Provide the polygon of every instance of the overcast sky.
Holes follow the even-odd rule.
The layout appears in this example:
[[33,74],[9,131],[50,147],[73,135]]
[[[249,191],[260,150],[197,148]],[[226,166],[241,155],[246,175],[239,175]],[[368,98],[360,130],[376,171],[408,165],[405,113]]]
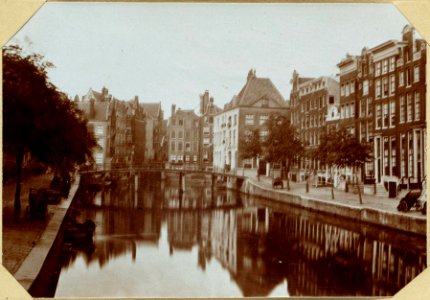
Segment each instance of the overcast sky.
[[70,96],[83,95],[91,88],[98,91],[105,85],[116,98],[127,100],[138,95],[141,102],[161,102],[166,116],[170,115],[170,109],[172,102],[185,109],[198,108],[199,95],[207,89],[221,107],[240,91],[245,82],[248,70],[255,67],[257,76],[270,78],[285,98],[289,99],[291,74],[295,68],[302,76],[313,77],[338,74],[336,64],[348,53],[359,54],[364,46],[372,47],[391,39],[401,39],[401,32],[407,21],[392,4],[199,4],[145,3],[81,3],[51,2],[45,4],[9,43],[18,43],[30,51],[40,53],[57,67],[49,72],[50,79],[58,88]]

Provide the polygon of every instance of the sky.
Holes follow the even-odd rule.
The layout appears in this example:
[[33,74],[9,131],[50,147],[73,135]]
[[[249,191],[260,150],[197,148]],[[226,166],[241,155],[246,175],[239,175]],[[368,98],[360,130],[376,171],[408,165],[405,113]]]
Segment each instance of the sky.
[[86,94],[90,88],[99,92],[104,85],[114,97],[127,101],[137,95],[141,102],[162,102],[165,115],[169,117],[172,103],[183,109],[198,109],[200,94],[207,90],[220,108],[239,92],[245,83],[249,69],[256,69],[257,77],[270,78],[285,99],[289,99],[293,69],[304,77],[335,76],[338,72],[337,64],[348,54],[360,54],[363,47],[373,47],[391,39],[401,39],[401,31],[408,22],[392,4],[194,4],[178,3],[107,3],[49,2],[44,5],[8,43],[19,44],[27,51],[39,53],[56,66],[48,72],[51,82],[72,98]]

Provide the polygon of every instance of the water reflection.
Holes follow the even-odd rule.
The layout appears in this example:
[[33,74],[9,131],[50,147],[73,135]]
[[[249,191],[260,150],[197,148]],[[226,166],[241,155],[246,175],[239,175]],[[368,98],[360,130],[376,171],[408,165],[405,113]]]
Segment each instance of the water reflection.
[[[179,190],[176,183],[162,183],[139,179],[137,183],[100,191],[81,191],[78,206],[80,220],[92,219],[97,225],[93,244],[66,249],[64,262],[58,283],[56,296],[155,297],[160,296],[205,297],[252,296],[324,296],[343,295],[384,296],[393,295],[424,269],[426,259],[425,238],[353,223],[337,218],[332,218],[264,200],[252,198],[241,199],[235,192],[213,189],[208,183],[189,185],[183,193]],[[122,293],[113,292],[115,284]],[[78,295],[75,286],[80,286]]]

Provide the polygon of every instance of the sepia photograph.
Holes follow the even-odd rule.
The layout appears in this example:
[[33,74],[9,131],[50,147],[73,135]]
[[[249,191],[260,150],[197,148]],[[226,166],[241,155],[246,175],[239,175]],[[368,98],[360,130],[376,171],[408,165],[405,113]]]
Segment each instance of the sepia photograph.
[[427,269],[427,223],[426,42],[421,32],[391,3],[192,3],[45,2],[2,47],[2,265],[25,292],[36,298],[121,298],[342,297],[393,297]]

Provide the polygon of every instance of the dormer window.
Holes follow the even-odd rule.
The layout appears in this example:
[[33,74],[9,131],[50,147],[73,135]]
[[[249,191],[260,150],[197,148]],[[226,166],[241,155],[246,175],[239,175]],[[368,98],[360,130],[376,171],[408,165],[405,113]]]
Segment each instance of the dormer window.
[[268,107],[269,102],[268,101],[267,99],[262,99],[261,102],[261,107]]

